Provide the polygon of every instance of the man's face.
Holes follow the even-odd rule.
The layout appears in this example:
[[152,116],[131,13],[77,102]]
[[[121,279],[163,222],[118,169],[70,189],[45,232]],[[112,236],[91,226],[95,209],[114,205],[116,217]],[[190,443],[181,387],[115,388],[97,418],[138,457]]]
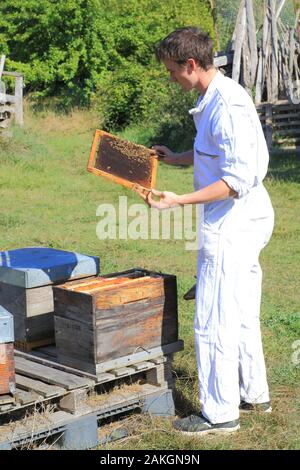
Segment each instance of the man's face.
[[191,64],[189,59],[185,65],[181,65],[169,59],[165,59],[163,62],[167,70],[170,74],[170,81],[178,83],[184,91],[189,91],[193,89],[195,85],[196,76],[195,76],[193,67]]

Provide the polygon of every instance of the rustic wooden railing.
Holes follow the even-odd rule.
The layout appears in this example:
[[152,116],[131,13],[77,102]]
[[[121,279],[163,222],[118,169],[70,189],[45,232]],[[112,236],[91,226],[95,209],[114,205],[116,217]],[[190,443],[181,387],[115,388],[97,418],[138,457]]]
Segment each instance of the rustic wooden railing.
[[23,74],[15,72],[4,71],[5,56],[3,54],[0,58],[0,85],[2,84],[1,80],[3,76],[6,76],[14,78],[15,82],[14,94],[7,94],[4,90],[0,89],[0,127],[7,127],[13,115],[17,125],[23,125]]
[[300,105],[292,104],[287,101],[278,101],[274,103],[263,103],[257,107],[257,109],[265,135],[269,150],[271,153],[292,152],[299,154],[300,152]]

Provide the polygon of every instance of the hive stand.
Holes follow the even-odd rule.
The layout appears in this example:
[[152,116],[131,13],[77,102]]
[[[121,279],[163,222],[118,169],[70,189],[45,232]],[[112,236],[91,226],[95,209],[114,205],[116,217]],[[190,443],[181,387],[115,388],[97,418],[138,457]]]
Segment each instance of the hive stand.
[[[161,417],[172,417],[175,413],[172,391],[174,387],[174,380],[172,374],[172,353],[159,356],[147,361],[139,362],[128,367],[118,367],[98,377],[63,365],[47,359],[46,350],[53,352],[54,348],[47,346],[29,354],[15,350],[16,378],[17,387],[16,402],[8,409],[0,410],[0,449],[30,448],[32,446],[38,448],[73,449],[89,449],[103,443],[98,436],[98,425],[106,419],[131,411],[137,411]],[[42,414],[35,427],[30,420],[33,412],[46,405],[53,406],[54,411],[42,419]],[[181,340],[170,348],[176,351],[184,348]],[[126,380],[133,383],[125,389],[117,388]],[[20,419],[27,411],[26,420]],[[14,426],[10,433],[9,422]],[[111,391],[106,392],[109,386]]]

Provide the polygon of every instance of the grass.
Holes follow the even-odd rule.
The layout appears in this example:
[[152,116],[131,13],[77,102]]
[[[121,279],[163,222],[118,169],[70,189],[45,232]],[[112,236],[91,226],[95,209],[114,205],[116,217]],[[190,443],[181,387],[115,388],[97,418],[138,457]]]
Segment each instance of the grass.
[[[47,112],[35,115],[28,109],[25,116],[25,125],[24,129],[13,128],[13,140],[0,142],[0,191],[1,203],[0,216],[1,250],[37,245],[60,248],[100,256],[103,273],[139,266],[176,274],[178,278],[180,335],[185,342],[185,350],[175,355],[174,370],[177,377],[176,403],[177,413],[184,414],[198,408],[198,393],[193,338],[193,325],[194,303],[182,301],[182,294],[193,284],[196,267],[196,252],[186,250],[182,240],[99,240],[96,235],[96,227],[99,219],[96,215],[97,206],[104,203],[118,203],[119,194],[128,196],[128,204],[141,202],[137,195],[86,172],[86,166],[94,130],[98,125],[97,118],[88,112],[76,112],[68,116],[57,116]],[[276,212],[276,225],[271,241],[262,254],[261,261],[264,273],[262,309],[262,327],[269,382],[274,410],[271,416],[252,415],[241,418],[241,431],[230,437],[208,437],[202,440],[179,436],[173,432],[170,421],[133,414],[122,422],[129,430],[129,437],[117,442],[105,445],[109,449],[300,449],[299,425],[300,367],[292,362],[293,343],[300,338],[300,291],[298,287],[300,258],[300,217],[299,213],[300,191],[300,160],[293,156],[282,156],[272,158],[266,184]],[[192,188],[192,169],[173,168],[160,165],[157,187],[183,193]],[[150,130],[140,128],[126,129],[124,136],[141,143],[147,143],[155,139]]]

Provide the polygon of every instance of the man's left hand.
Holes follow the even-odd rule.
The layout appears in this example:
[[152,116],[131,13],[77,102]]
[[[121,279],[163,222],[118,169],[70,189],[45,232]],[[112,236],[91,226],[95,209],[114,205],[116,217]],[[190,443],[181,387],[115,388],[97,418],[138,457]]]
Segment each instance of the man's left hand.
[[[148,195],[146,199],[145,199],[149,206],[152,207],[159,209],[159,210],[168,209],[180,206],[179,200],[179,196],[176,194],[172,192],[166,191],[160,191],[153,189],[152,190]],[[157,200],[153,199],[153,196],[159,197],[159,200]]]

